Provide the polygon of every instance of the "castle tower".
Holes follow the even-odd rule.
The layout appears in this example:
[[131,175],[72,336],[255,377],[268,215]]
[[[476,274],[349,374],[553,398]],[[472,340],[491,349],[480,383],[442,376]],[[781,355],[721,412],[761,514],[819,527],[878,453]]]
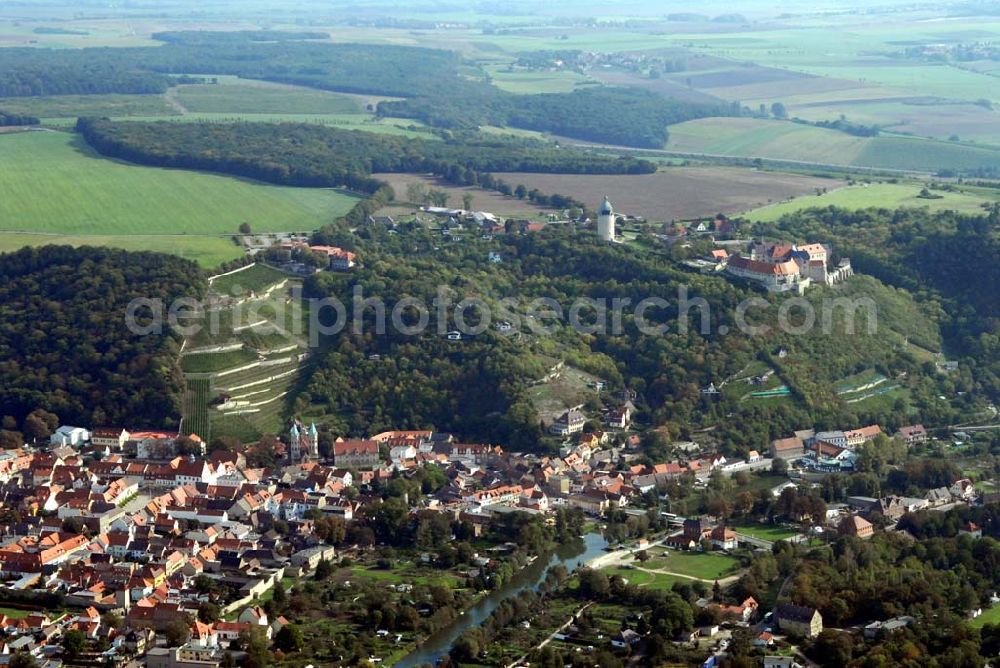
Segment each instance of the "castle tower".
[[603,241],[612,242],[615,240],[615,220],[613,208],[606,195],[598,212],[598,216],[597,229],[599,238]]

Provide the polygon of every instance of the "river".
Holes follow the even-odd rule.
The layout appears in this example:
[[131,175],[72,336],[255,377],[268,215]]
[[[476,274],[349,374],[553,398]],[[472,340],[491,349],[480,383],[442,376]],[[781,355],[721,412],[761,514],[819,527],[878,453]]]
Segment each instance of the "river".
[[523,569],[499,590],[492,593],[461,615],[450,625],[432,635],[419,647],[395,664],[395,668],[415,668],[424,664],[435,665],[438,660],[448,654],[453,644],[467,628],[482,624],[504,600],[528,588],[538,589],[549,567],[562,563],[570,572],[601,554],[608,544],[600,534],[591,533],[585,535],[582,540],[570,545],[559,546],[547,559],[542,556]]

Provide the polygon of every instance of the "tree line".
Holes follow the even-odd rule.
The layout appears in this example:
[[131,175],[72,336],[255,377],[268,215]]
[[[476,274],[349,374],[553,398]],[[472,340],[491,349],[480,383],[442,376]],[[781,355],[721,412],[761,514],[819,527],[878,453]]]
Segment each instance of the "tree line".
[[482,125],[507,125],[553,133],[589,141],[659,149],[667,140],[666,125],[696,118],[740,113],[738,107],[698,104],[666,98],[639,88],[594,87],[584,91],[521,96],[501,90],[487,81],[472,80],[462,75],[463,60],[458,53],[434,49],[388,45],[334,44],[313,41],[314,33],[258,32],[170,32],[153,35],[166,43],[160,47],[94,48],[75,50],[15,49],[5,51],[6,66],[0,76],[0,96],[118,93],[160,94],[174,83],[172,77],[188,75],[231,75],[351,93],[395,96],[408,99],[379,103],[378,113],[419,119],[437,128],[476,129]]
[[10,113],[0,109],[0,127],[17,126],[27,126],[40,124],[40,119],[36,117],[28,115]]

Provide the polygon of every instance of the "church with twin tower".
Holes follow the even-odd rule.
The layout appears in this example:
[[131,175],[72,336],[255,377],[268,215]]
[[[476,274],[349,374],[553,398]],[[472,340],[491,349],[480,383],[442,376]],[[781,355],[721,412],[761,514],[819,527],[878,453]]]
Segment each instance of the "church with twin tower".
[[615,217],[613,208],[607,196],[605,196],[602,204],[598,212],[597,227],[598,235],[601,240],[607,242],[615,242]]

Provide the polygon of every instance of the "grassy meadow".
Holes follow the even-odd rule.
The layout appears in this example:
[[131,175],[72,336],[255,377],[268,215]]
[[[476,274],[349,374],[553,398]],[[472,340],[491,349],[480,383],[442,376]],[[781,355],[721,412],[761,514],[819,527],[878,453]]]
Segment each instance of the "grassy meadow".
[[232,81],[228,83],[186,85],[178,86],[169,93],[172,100],[188,111],[193,112],[222,113],[293,114],[321,115],[332,114],[357,114],[364,111],[364,107],[352,96],[292,86],[273,85],[261,85],[257,82],[242,82]]
[[840,188],[821,195],[810,195],[752,210],[743,215],[752,221],[775,221],[784,215],[810,208],[834,206],[852,209],[861,209],[874,207],[895,209],[902,207],[917,208],[926,207],[934,211],[953,210],[970,214],[980,214],[984,212],[982,205],[1000,200],[1000,190],[967,186],[958,186],[958,192],[935,190],[932,194],[941,195],[941,199],[925,199],[918,196],[923,186],[919,181],[899,183],[885,183],[859,184]]

